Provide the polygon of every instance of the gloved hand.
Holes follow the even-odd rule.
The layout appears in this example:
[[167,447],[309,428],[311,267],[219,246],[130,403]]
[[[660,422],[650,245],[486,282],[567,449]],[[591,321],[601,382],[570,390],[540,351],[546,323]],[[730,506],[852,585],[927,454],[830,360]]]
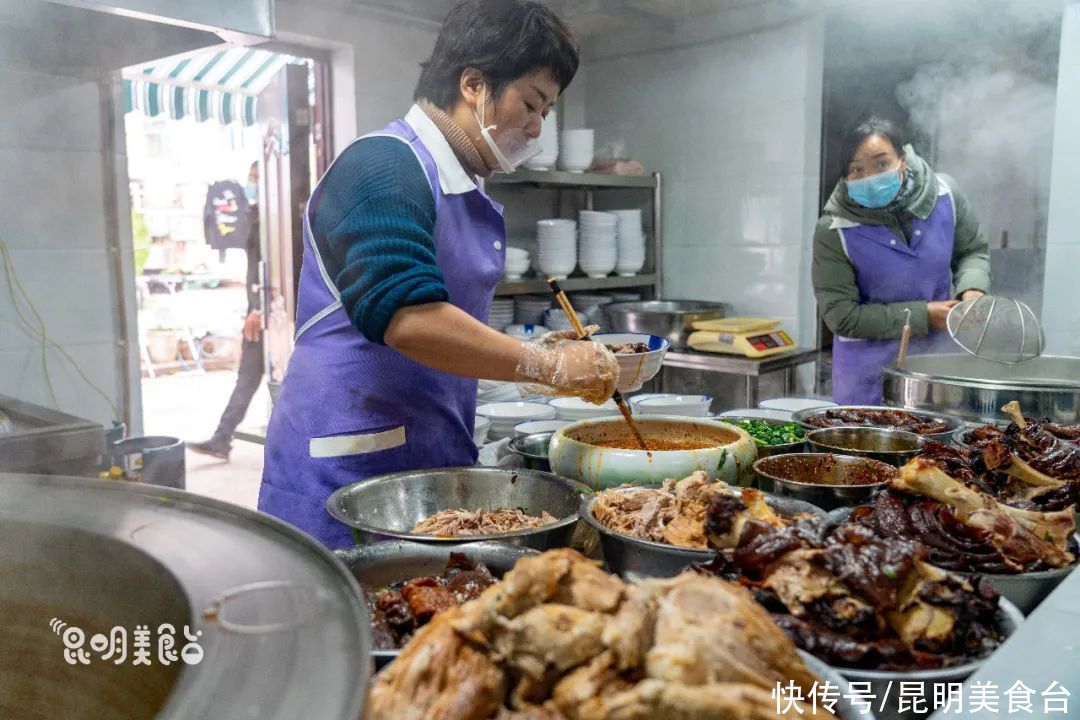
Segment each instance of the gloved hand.
[[[522,394],[538,394],[560,396],[576,396],[594,404],[602,404],[611,398],[615,390],[620,368],[613,353],[600,343],[576,340],[577,335],[572,330],[545,334],[536,342],[525,343],[515,374],[515,381],[522,384]],[[596,325],[586,328],[587,335],[596,331]]]

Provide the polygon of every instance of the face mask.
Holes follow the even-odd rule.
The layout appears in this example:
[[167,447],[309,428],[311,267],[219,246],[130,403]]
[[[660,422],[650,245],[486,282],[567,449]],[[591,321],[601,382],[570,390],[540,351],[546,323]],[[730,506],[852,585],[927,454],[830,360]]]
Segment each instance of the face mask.
[[256,184],[250,182],[245,185],[245,195],[249,202],[257,202],[258,196],[258,189]]
[[899,166],[888,171],[859,179],[846,181],[848,195],[853,201],[866,208],[877,209],[885,207],[898,195],[901,185]]
[[[524,129],[516,129],[505,132],[497,143],[490,131],[497,129],[496,125],[486,126],[482,115],[477,117],[475,109],[474,113],[481,130],[481,135],[494,156],[502,172],[509,174],[513,173],[518,167],[539,153],[541,149],[537,139],[529,137]],[[486,113],[486,86],[481,102],[481,113]]]

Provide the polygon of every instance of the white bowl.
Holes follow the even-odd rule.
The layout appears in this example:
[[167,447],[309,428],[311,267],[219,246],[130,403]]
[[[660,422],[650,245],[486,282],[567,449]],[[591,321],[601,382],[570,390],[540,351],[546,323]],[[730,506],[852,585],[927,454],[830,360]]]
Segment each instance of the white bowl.
[[624,394],[638,391],[644,383],[654,378],[659,373],[670,344],[666,339],[648,334],[626,333],[599,333],[592,336],[594,341],[607,345],[626,343],[643,343],[651,349],[645,353],[615,355],[621,369],[617,389]]
[[711,395],[674,395],[672,396],[648,398],[638,401],[635,405],[641,415],[659,415],[693,417],[707,417],[712,401]]
[[804,398],[791,397],[787,398],[777,398],[759,402],[758,407],[761,409],[767,409],[784,411],[793,413],[805,409],[809,409],[823,407],[838,407],[837,403],[826,400],[814,398]]
[[506,327],[503,332],[518,339],[526,340],[538,337],[548,332],[548,328],[542,325],[536,324],[514,324]]
[[488,436],[491,425],[492,424],[490,418],[481,416],[477,416],[474,423],[473,436],[474,441],[477,446],[481,446],[485,443]]
[[528,420],[550,419],[556,416],[556,409],[545,403],[523,401],[511,402],[490,403],[479,406],[476,411],[477,415],[487,417],[491,420],[491,427],[489,431],[489,437],[494,440],[498,440],[512,436],[514,426]]
[[725,411],[719,414],[719,418],[728,417],[738,417],[768,419],[782,421],[792,421],[792,413],[788,411],[754,408],[742,408]]
[[554,420],[546,420],[530,421],[519,424],[514,427],[514,432],[517,437],[523,437],[531,434],[553,432],[571,423],[573,421],[556,419]]
[[610,400],[602,405],[596,405],[585,401],[579,398],[568,397],[566,398],[556,398],[550,401],[550,405],[560,420],[575,421],[579,420],[620,415],[620,411],[614,400]]

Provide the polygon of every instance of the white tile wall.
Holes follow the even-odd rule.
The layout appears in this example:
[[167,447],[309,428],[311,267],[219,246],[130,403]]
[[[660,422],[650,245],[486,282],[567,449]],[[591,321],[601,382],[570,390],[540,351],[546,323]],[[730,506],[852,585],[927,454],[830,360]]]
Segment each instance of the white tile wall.
[[597,129],[597,143],[624,141],[631,156],[665,174],[664,267],[665,296],[731,302],[739,313],[782,317],[786,328],[808,344],[813,342],[814,309],[809,274],[812,233],[817,214],[823,24],[818,17],[690,47],[600,58],[589,63],[588,123]]

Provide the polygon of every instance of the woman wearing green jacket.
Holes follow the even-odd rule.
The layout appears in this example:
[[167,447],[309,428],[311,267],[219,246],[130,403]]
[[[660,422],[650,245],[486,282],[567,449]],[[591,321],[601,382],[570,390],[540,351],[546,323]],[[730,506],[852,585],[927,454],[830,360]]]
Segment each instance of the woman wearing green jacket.
[[912,329],[911,354],[948,348],[941,342],[949,309],[961,300],[976,297],[990,291],[990,268],[987,244],[975,215],[952,177],[936,173],[914,151],[893,123],[873,117],[852,130],[842,147],[843,176],[838,182],[815,229],[812,274],[815,296],[826,324],[834,334],[833,357],[833,397],[842,404],[879,405],[882,399],[882,370],[895,359],[908,310]]

